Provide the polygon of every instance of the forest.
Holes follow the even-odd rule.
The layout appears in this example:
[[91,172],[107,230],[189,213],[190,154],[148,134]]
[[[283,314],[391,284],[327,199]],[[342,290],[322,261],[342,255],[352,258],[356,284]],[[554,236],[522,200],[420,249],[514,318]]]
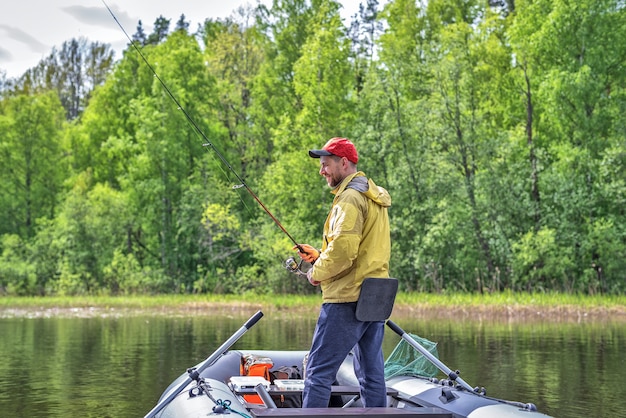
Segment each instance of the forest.
[[169,17],[157,16],[152,33],[146,33],[140,20],[119,60],[108,44],[71,38],[17,79],[0,73],[0,295],[118,295],[184,293],[241,294],[305,294],[319,291],[285,268],[285,259],[295,255],[292,241],[254,198],[253,193],[296,241],[321,247],[322,227],[333,198],[308,150],[321,147],[332,136],[350,137],[360,152],[359,168],[391,194],[392,257],[389,270],[404,292],[554,292],[592,294],[625,294],[626,284],[626,1],[622,0],[390,0],[379,6],[378,0],[364,0],[358,13],[346,23],[336,0],[274,0],[271,6],[251,5],[234,11],[228,19],[209,19],[192,29],[183,14],[173,25]]

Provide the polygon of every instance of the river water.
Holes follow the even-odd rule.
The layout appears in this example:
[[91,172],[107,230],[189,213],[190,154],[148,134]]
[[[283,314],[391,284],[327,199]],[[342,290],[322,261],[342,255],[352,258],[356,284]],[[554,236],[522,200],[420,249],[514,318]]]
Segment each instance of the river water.
[[[76,317],[0,317],[0,417],[20,418],[67,417],[143,417],[156,403],[163,390],[188,368],[201,362],[238,330],[255,311],[249,313],[188,315],[131,315],[94,312]],[[406,331],[438,343],[439,359],[451,369],[459,369],[464,380],[472,386],[485,386],[488,395],[517,401],[534,403],[540,411],[555,417],[626,417],[626,383],[623,378],[626,361],[626,324],[622,321],[577,321],[552,323],[546,320],[520,322],[425,318],[404,318],[393,320]],[[291,314],[276,311],[268,313],[234,345],[235,349],[308,349],[317,313]],[[387,356],[401,339],[387,328],[384,349]]]

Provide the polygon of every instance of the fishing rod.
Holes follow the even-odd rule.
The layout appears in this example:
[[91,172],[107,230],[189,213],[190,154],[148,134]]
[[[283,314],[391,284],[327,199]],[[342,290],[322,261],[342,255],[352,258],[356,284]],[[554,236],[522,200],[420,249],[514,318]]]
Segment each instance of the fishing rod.
[[289,233],[280,222],[269,210],[222,154],[208,138],[173,94],[165,83],[160,77],[141,51],[137,45],[128,34],[113,12],[104,0],[102,1],[104,5],[120,28],[130,43],[154,76],[159,82],[171,99],[182,112],[188,121],[205,142],[203,146],[210,147],[224,164],[236,177],[240,184],[232,187],[233,189],[243,187],[270,217],[274,222],[291,241],[300,252],[306,253],[300,245]]

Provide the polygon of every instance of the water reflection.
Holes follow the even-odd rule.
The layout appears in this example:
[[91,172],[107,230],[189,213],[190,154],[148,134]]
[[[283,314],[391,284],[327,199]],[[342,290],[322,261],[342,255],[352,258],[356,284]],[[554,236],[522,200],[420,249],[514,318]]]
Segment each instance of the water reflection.
[[[249,316],[245,314],[189,317],[49,318],[0,318],[0,408],[3,416],[18,417],[131,417],[142,416],[152,408],[163,390],[186,369],[202,361],[241,327]],[[586,323],[578,324],[541,322],[529,324],[517,324],[405,318],[393,320],[405,330],[437,342],[440,359],[451,369],[460,369],[464,380],[473,386],[485,386],[489,395],[525,402],[534,402],[542,412],[558,417],[621,417],[626,409],[626,392],[620,374],[625,362],[626,328],[622,323]],[[314,314],[292,315],[277,313],[268,314],[236,343],[233,348],[294,349],[308,349],[316,318]],[[388,356],[399,341],[399,337],[387,329],[384,350]]]

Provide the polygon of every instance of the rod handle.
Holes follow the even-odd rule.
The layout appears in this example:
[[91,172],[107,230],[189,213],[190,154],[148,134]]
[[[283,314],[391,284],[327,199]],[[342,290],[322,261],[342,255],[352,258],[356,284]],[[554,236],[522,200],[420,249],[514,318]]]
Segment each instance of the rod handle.
[[263,311],[259,311],[253,315],[243,326],[247,329],[249,329],[253,326],[262,318],[264,314],[261,312]]
[[386,323],[388,327],[389,327],[401,337],[406,333],[396,324],[393,321],[389,320],[388,319]]

